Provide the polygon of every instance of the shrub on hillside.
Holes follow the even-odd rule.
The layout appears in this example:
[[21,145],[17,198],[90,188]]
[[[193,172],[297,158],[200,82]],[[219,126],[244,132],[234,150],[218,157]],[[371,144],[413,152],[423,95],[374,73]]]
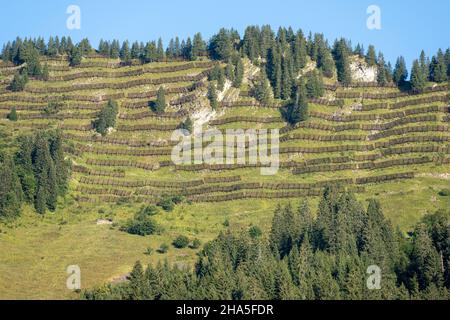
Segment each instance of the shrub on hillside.
[[167,253],[169,249],[169,246],[165,243],[163,243],[163,245],[162,243],[157,251],[162,254]]
[[199,239],[195,238],[192,242],[190,246],[191,249],[196,249],[200,248],[201,244],[201,241]]
[[121,227],[121,230],[129,233],[137,235],[144,236],[160,232],[161,230],[154,220],[152,219],[146,214],[140,211],[132,218],[134,219],[129,219],[125,224],[125,225]]
[[7,116],[8,120],[12,121],[16,121],[18,120],[17,111],[16,113],[16,109],[17,108],[13,107],[10,112]]
[[184,248],[185,248],[189,245],[189,241],[188,237],[180,235],[172,242],[173,246],[179,249]]
[[450,196],[450,189],[444,189],[440,190],[438,194],[441,196]]

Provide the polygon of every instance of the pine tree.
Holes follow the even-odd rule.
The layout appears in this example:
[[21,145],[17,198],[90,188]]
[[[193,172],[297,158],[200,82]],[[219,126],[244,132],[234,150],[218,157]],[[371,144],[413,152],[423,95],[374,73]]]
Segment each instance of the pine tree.
[[48,81],[49,79],[49,70],[48,65],[49,64],[45,63],[43,68],[42,71],[41,79],[45,81]]
[[289,124],[294,125],[300,122],[306,121],[308,118],[308,112],[307,91],[305,81],[301,81],[300,85],[295,88],[295,97],[291,103],[287,107],[283,112],[284,117]]
[[225,69],[225,74],[226,78],[232,82],[234,82],[235,76],[235,68],[234,64],[233,64],[231,59],[229,59]]
[[200,57],[205,55],[206,51],[206,43],[203,41],[201,33],[196,33],[194,36],[192,46],[192,51],[191,58],[192,60],[196,60]]
[[128,64],[131,62],[131,53],[129,47],[129,43],[128,41],[124,41],[121,48],[120,53],[120,59],[121,59],[123,63]]
[[6,154],[0,153],[0,178],[1,182],[0,187],[0,219],[5,218],[7,219],[14,218],[20,215],[20,210],[22,201],[24,196],[23,195],[22,189],[19,178],[17,172],[15,164],[11,156]]
[[103,107],[99,115],[96,120],[93,121],[93,126],[97,132],[103,135],[106,135],[108,131],[108,128],[114,127],[116,123],[116,119],[118,111],[118,106],[116,102],[112,100],[109,100],[105,107]]
[[345,39],[340,39],[342,40],[337,41],[334,48],[334,56],[336,63],[338,81],[345,85],[351,84],[351,73],[350,68],[348,48]]
[[70,67],[71,65],[72,67],[80,65],[82,60],[82,53],[80,48],[76,46],[73,46],[69,54]]
[[438,83],[443,82],[447,80],[447,67],[444,54],[443,53],[441,49],[439,49],[437,55],[432,57],[432,60],[430,66],[430,80]]
[[426,83],[426,76],[423,71],[423,70],[420,65],[418,60],[414,60],[413,65],[411,72],[411,87],[414,92],[422,92],[425,87]]
[[218,33],[211,38],[208,50],[212,59],[221,60],[228,60],[231,56],[233,52],[232,31],[222,28]]
[[22,91],[23,91],[28,81],[28,76],[26,72],[20,71],[22,72],[16,72],[10,85],[10,89],[15,92]]
[[404,58],[401,56],[397,58],[397,59],[394,70],[393,79],[396,84],[400,86],[404,84],[408,76],[408,72]]
[[306,86],[307,94],[308,98],[318,98],[324,95],[324,88],[322,75],[319,70],[314,70],[306,75]]
[[120,48],[119,41],[117,40],[113,40],[111,44],[110,49],[109,57],[113,59],[118,59],[120,55]]
[[7,116],[8,120],[13,121],[14,121],[14,122],[18,120],[18,116],[16,110],[15,106],[14,108],[13,106],[10,112]]
[[61,196],[65,194],[68,188],[69,169],[70,165],[64,158],[62,135],[60,131],[57,131],[50,135],[49,142],[49,148],[52,159],[54,164],[55,170],[56,181],[57,189],[57,194]]
[[441,268],[441,262],[440,257],[433,244],[424,224],[419,224],[414,231],[411,258],[411,267],[414,273],[416,274],[420,290],[424,290],[431,286],[431,285],[442,286],[443,280],[443,272]]
[[377,64],[377,60],[376,55],[375,48],[373,45],[369,45],[365,60],[366,60],[366,63],[371,67],[378,65]]
[[34,203],[36,211],[41,214],[45,213],[46,209],[54,210],[56,206],[57,192],[56,178],[54,165],[50,153],[47,139],[45,138],[44,134],[37,134],[33,156],[33,166],[36,179],[36,191]]
[[264,71],[265,70],[261,70],[261,72],[256,82],[254,89],[254,95],[257,101],[259,101],[261,104],[266,105],[270,104],[272,98],[270,84],[268,80]]
[[216,110],[218,106],[218,103],[217,99],[218,99],[217,95],[216,88],[213,83],[210,82],[208,87],[208,91],[207,96],[210,102],[211,108],[214,110]]
[[241,85],[243,80],[244,74],[244,66],[241,58],[238,58],[236,63],[234,77],[233,86],[237,88],[239,88]]
[[146,283],[144,275],[144,273],[142,265],[139,260],[137,261],[134,266],[129,276],[130,296],[131,300],[141,300],[145,298],[144,294],[145,290]]
[[161,38],[159,38],[158,41],[156,52],[156,60],[159,61],[164,61],[165,57],[164,48],[163,43]]
[[162,86],[158,89],[156,102],[155,102],[153,107],[153,111],[157,113],[164,113],[166,107],[165,90]]
[[386,66],[383,54],[380,52],[378,57],[377,66],[377,83],[382,86],[386,85],[388,82],[388,77],[387,73]]

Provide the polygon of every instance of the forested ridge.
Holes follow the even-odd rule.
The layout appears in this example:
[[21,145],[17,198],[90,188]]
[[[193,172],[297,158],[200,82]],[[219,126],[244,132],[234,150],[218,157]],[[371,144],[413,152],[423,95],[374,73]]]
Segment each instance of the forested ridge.
[[50,37],[47,42],[41,37],[36,39],[18,38],[3,45],[1,56],[1,60],[25,67],[17,72],[9,89],[15,91],[22,91],[30,75],[47,81],[49,76],[48,64],[39,62],[40,55],[51,59],[61,56],[68,56],[71,66],[78,66],[83,58],[96,54],[107,58],[118,59],[125,65],[173,60],[196,60],[203,57],[208,57],[214,60],[220,60],[229,64],[223,71],[237,87],[242,79],[242,63],[238,57],[247,57],[256,65],[265,66],[261,77],[270,81],[274,97],[286,100],[296,96],[297,76],[300,70],[306,67],[309,60],[315,64],[321,75],[330,78],[336,73],[339,82],[345,85],[352,83],[350,65],[352,56],[359,56],[371,67],[375,67],[377,71],[376,81],[381,85],[392,83],[411,90],[419,92],[424,89],[427,81],[442,82],[447,81],[450,75],[450,49],[440,49],[430,58],[422,51],[419,58],[414,60],[411,72],[408,72],[403,56],[399,56],[394,65],[385,61],[383,53],[378,51],[371,45],[366,49],[359,43],[355,46],[347,38],[336,39],[331,46],[323,34],[319,33],[305,35],[302,30],[294,31],[291,27],[287,28],[280,27],[276,33],[269,25],[247,27],[242,38],[236,30],[222,28],[206,42],[200,33],[196,33],[194,37],[181,40],[177,37],[171,40],[165,48],[161,38],[156,41],[140,42],[136,41],[131,44],[128,39],[121,43],[117,40],[109,41],[101,40],[96,51],[92,46],[87,37],[76,44],[70,37]]
[[[206,244],[201,252],[193,270],[181,269],[166,262],[145,268],[137,261],[126,283],[105,286],[83,292],[82,299],[230,299],[236,300],[275,299],[450,299],[450,213],[442,211],[427,215],[419,222],[407,237],[395,230],[384,216],[378,200],[370,199],[366,208],[351,193],[338,191],[336,187],[330,186],[325,188],[314,216],[305,200],[297,208],[291,205],[279,206],[274,214],[271,231],[267,234],[261,234],[252,228],[248,230],[228,230],[222,233],[214,240]],[[381,280],[379,289],[368,290],[367,280],[370,275],[367,271],[369,266],[377,266],[381,272]]]

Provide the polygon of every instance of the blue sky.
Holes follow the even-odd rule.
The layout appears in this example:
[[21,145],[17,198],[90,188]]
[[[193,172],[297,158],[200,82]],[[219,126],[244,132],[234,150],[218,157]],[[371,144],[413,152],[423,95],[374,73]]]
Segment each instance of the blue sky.
[[[361,41],[367,49],[368,44],[373,44],[384,53],[388,60],[394,62],[398,55],[404,55],[409,63],[418,56],[422,47],[430,57],[439,47],[444,48],[450,47],[450,1],[446,0],[420,1],[416,0],[335,0],[277,0],[229,0],[217,2],[210,0],[170,0],[166,1],[122,0],[76,0],[48,1],[16,0],[2,3],[0,21],[0,45],[19,36],[31,36],[70,35],[75,41],[87,36],[96,48],[100,38],[109,39],[152,40],[161,36],[166,45],[170,38],[177,35],[183,38],[190,36],[199,31],[208,38],[221,27],[233,27],[242,34],[247,25],[256,24],[271,24],[275,29],[279,26],[291,26],[295,29],[302,28],[306,34],[310,30],[323,33],[331,41],[337,37],[345,37],[351,39],[354,44]],[[66,23],[68,16],[66,9],[71,4],[78,5],[81,10],[81,30],[67,30]],[[366,8],[373,4],[381,8],[381,30],[369,30],[366,26],[367,15]]]

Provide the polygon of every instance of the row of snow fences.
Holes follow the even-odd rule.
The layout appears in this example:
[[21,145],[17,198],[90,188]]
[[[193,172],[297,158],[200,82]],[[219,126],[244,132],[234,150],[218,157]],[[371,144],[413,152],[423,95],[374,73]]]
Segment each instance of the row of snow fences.
[[438,102],[442,102],[447,103],[450,99],[450,94],[443,95],[441,94],[439,95],[432,95],[413,99],[409,99],[392,103],[382,102],[379,103],[365,104],[355,107],[354,110],[359,111],[370,111],[380,109],[398,109],[403,108],[409,106],[424,104]]
[[214,62],[207,61],[205,62],[192,62],[178,65],[158,67],[146,68],[143,67],[130,70],[110,71],[98,71],[100,70],[88,71],[84,70],[79,72],[73,73],[57,76],[50,76],[48,81],[69,81],[78,79],[83,78],[118,78],[138,76],[149,74],[167,73],[176,72],[192,69],[201,68],[210,68],[214,66]]
[[449,112],[449,106],[444,106],[432,105],[434,106],[429,106],[411,109],[400,111],[389,112],[376,114],[377,113],[369,114],[353,114],[349,115],[339,114],[332,114],[324,113],[316,111],[310,111],[309,114],[311,117],[323,119],[329,121],[343,122],[362,121],[368,121],[382,119],[387,119],[400,118],[411,115],[423,113],[442,112]]
[[405,92],[398,91],[400,92],[388,92],[378,93],[364,92],[344,91],[340,91],[336,92],[336,98],[341,99],[360,99],[358,98],[367,99],[391,99],[404,97],[412,95],[416,95],[429,93],[436,92],[448,91],[450,87],[447,83],[446,85],[440,85],[431,87],[427,87],[419,93]]
[[404,166],[428,163],[434,161],[428,157],[418,157],[416,158],[408,158],[394,159],[376,162],[351,163],[335,164],[321,165],[311,166],[300,168],[295,168],[293,171],[294,174],[301,174],[317,172],[324,172],[348,170],[366,170],[379,169],[391,167],[396,166]]
[[111,136],[89,135],[77,135],[69,133],[63,133],[63,137],[66,139],[82,142],[92,143],[92,142],[104,144],[121,145],[129,147],[164,147],[173,146],[179,142],[155,141],[146,141],[132,140],[110,137]]
[[125,173],[123,170],[119,171],[115,171],[99,170],[89,168],[79,165],[72,165],[72,171],[75,172],[84,174],[88,175],[101,176],[117,178],[123,178],[125,177]]
[[205,77],[209,72],[209,70],[205,70],[195,75],[188,75],[168,77],[154,78],[135,79],[124,82],[83,83],[77,83],[64,86],[52,87],[33,87],[25,86],[24,92],[40,94],[45,93],[62,93],[83,90],[101,90],[105,89],[124,90],[138,86],[149,85],[159,85],[171,83],[184,82],[191,82],[198,81]]
[[69,94],[71,95],[65,94],[51,97],[47,95],[42,96],[34,95],[15,95],[11,94],[5,95],[0,95],[0,102],[13,102],[36,103],[47,103],[53,99],[58,98],[62,101],[78,101],[85,102],[98,103],[105,102],[111,99],[113,100],[117,100],[125,98],[125,94],[122,92],[111,94],[106,94],[91,96],[93,95]]
[[409,133],[435,132],[447,132],[449,131],[449,127],[445,125],[420,125],[418,126],[412,126],[393,129],[388,130],[381,132],[369,135],[368,138],[370,140],[375,140],[383,138],[385,138],[396,135],[403,135]]
[[[266,198],[270,199],[285,198],[293,198],[307,196],[318,196],[323,192],[322,188],[326,185],[334,183],[344,189],[346,184],[351,186],[346,189],[355,192],[364,192],[363,184],[379,183],[389,181],[401,179],[410,179],[414,177],[414,172],[399,173],[351,179],[342,179],[306,184],[268,183],[252,183],[239,186],[235,185],[231,186],[217,186],[216,188],[206,187],[197,188],[181,187],[178,191],[182,194],[188,195],[189,200],[195,202],[216,202],[255,198]],[[130,191],[126,191],[118,189],[105,188],[94,190],[91,188],[80,186],[80,191],[85,193],[94,194],[113,194],[106,196],[102,196],[98,198],[86,197],[80,198],[80,201],[96,202],[117,202],[123,197],[127,197],[131,195]],[[166,194],[165,189],[159,192],[146,189],[138,189],[136,193],[145,195],[145,197],[133,197],[134,200],[151,202],[152,200],[156,201],[160,195]],[[216,195],[210,194],[214,192],[229,192],[225,194]],[[256,189],[254,190],[241,190],[245,188],[243,187]],[[280,191],[266,191],[269,190],[282,190]],[[351,185],[356,184],[356,186]]]

